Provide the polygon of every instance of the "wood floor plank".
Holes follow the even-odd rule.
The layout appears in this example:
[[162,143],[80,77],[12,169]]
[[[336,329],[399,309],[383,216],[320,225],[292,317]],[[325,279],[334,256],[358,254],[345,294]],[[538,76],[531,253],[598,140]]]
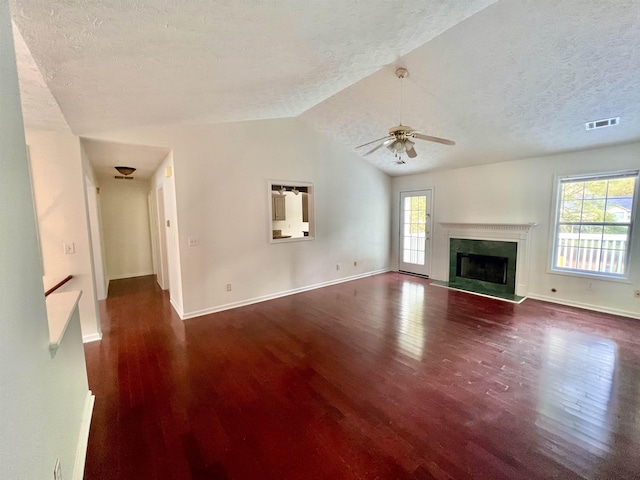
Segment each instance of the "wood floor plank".
[[96,396],[85,471],[86,479],[445,479],[640,478],[640,321],[531,300],[518,305],[430,286],[429,280],[396,273],[388,273],[181,322],[153,276],[111,281],[109,298],[100,304],[104,340],[85,345],[90,387]]

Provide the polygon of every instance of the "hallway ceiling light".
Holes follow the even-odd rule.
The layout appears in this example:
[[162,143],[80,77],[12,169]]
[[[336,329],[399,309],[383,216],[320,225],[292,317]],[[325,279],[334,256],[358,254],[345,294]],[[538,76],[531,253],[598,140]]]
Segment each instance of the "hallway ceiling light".
[[131,174],[136,171],[136,168],[132,167],[121,166],[117,166],[115,167],[114,167],[119,173],[126,176]]

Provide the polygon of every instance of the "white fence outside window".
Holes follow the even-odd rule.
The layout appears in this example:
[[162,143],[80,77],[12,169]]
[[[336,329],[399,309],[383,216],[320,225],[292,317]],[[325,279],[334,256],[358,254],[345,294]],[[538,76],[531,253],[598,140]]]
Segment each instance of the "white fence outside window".
[[598,234],[560,233],[557,238],[555,267],[598,272],[620,274],[625,273],[628,236],[624,234]]

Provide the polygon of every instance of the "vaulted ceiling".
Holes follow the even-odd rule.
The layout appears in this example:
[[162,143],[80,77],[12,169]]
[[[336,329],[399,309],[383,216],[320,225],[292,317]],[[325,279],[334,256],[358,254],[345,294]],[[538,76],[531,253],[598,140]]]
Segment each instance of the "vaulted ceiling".
[[[428,134],[456,140],[456,147],[417,141],[418,157],[396,166],[392,153],[383,148],[365,158],[390,176],[480,164],[640,140],[640,90],[637,86],[640,56],[635,46],[640,35],[640,0],[605,2],[590,0],[483,0],[396,2],[327,0],[313,3],[296,0],[197,1],[117,0],[108,1],[11,0],[26,126],[57,130],[68,124],[75,134],[85,136],[110,130],[161,124],[199,124],[297,116],[351,148],[380,137],[400,121]],[[584,122],[620,115],[621,126],[586,132]],[[408,68],[410,75],[404,82],[404,101],[400,102],[400,83],[393,73],[398,65]]]

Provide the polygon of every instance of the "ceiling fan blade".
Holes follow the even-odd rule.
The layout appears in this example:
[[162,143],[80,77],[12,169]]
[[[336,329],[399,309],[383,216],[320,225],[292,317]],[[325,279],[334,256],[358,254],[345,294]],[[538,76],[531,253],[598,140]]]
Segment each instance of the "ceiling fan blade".
[[414,158],[417,156],[417,152],[415,150],[413,146],[410,149],[406,150],[406,153],[409,158]]
[[367,143],[354,147],[357,149],[374,143],[392,138],[392,137],[388,135],[384,137],[383,137]]
[[432,136],[420,134],[421,133],[411,133],[410,135],[415,138],[443,144],[446,145],[455,145],[455,142],[451,140],[441,138]]
[[395,137],[390,137],[392,138],[389,138],[372,149],[363,155],[365,155],[365,156],[370,154],[381,148],[385,146],[387,146],[395,141]]

